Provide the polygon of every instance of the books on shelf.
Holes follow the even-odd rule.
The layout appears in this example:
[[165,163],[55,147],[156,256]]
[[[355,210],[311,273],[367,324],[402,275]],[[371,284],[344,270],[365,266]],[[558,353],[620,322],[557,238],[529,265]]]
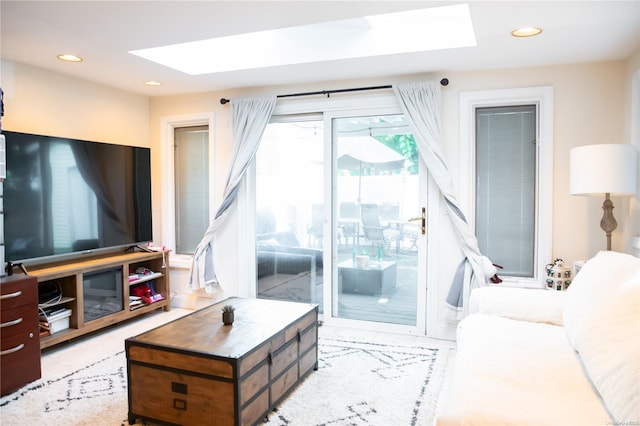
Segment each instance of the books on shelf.
[[146,282],[136,285],[131,288],[130,305],[132,311],[134,306],[137,308],[141,305],[148,305],[158,301],[164,300],[164,296],[156,292],[155,287],[155,280],[151,280]]
[[144,304],[141,298],[142,297],[132,295],[130,296],[129,297],[129,306],[132,311],[141,307],[145,305]]

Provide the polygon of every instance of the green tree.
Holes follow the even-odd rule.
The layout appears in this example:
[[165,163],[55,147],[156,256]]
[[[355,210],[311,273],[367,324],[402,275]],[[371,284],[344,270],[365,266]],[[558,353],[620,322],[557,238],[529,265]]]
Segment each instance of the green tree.
[[385,135],[375,136],[375,138],[388,147],[401,154],[408,160],[408,165],[407,169],[410,174],[418,174],[418,166],[419,156],[415,140],[412,134],[397,134],[395,135]]

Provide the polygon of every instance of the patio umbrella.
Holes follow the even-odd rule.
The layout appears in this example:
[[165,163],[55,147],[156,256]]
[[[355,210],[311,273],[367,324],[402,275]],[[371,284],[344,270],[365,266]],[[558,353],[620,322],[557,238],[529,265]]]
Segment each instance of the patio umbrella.
[[367,168],[375,168],[381,170],[388,170],[401,169],[404,165],[405,157],[401,154],[388,147],[376,139],[370,136],[361,136],[357,137],[341,137],[339,140],[338,149],[339,153],[338,160],[338,168],[345,170],[361,170]]
[[376,139],[370,136],[360,136],[356,137],[341,137],[338,142],[338,151],[339,155],[337,161],[338,168],[345,170],[359,170],[358,191],[358,203],[360,202],[361,190],[362,170],[368,168],[374,168],[377,170],[394,170],[401,169],[404,165],[405,161],[405,157],[401,154],[388,147]]

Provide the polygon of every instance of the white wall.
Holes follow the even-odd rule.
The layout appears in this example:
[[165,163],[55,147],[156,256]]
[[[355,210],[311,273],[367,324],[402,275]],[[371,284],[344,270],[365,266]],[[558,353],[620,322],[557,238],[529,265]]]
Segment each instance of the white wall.
[[[228,169],[232,143],[230,107],[219,103],[220,97],[233,98],[271,93],[278,94],[302,91],[389,84],[400,81],[428,79],[429,75],[381,78],[373,80],[326,82],[302,86],[246,89],[153,98],[147,98],[3,60],[0,84],[5,91],[6,114],[2,125],[6,129],[152,147],[154,226],[154,241],[161,245],[162,193],[159,184],[163,171],[160,165],[160,122],[162,117],[207,112],[215,114],[215,175],[213,184],[219,201]],[[571,147],[594,143],[630,141],[630,78],[640,62],[640,53],[636,52],[628,61],[581,64],[520,69],[447,73],[451,85],[443,88],[442,107],[444,150],[457,187],[459,149],[458,120],[459,94],[465,91],[551,85],[554,89],[554,132],[553,257],[562,257],[566,262],[591,257],[605,246],[604,236],[599,227],[602,199],[570,196],[568,184],[568,155]],[[239,281],[246,257],[237,252],[235,243],[239,224],[231,220],[218,238],[218,272],[226,294],[241,294]],[[613,236],[613,246],[615,250],[629,251],[631,235],[639,232],[640,227],[637,223],[638,197],[632,200],[614,199],[619,229]],[[438,286],[438,297],[443,299],[460,257],[458,249],[450,244],[451,239],[446,220],[441,220]],[[186,287],[186,274],[181,270],[171,275],[174,290],[183,291]]]

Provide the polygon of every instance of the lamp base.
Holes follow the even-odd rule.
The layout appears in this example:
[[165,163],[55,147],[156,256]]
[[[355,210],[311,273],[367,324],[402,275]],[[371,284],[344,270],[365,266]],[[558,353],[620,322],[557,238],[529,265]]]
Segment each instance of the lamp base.
[[607,245],[607,250],[610,251],[611,249],[611,234],[617,227],[617,222],[613,215],[613,211],[614,207],[612,202],[610,198],[610,193],[606,193],[602,208],[604,213],[602,218],[600,222],[600,226],[602,230],[606,233]]

